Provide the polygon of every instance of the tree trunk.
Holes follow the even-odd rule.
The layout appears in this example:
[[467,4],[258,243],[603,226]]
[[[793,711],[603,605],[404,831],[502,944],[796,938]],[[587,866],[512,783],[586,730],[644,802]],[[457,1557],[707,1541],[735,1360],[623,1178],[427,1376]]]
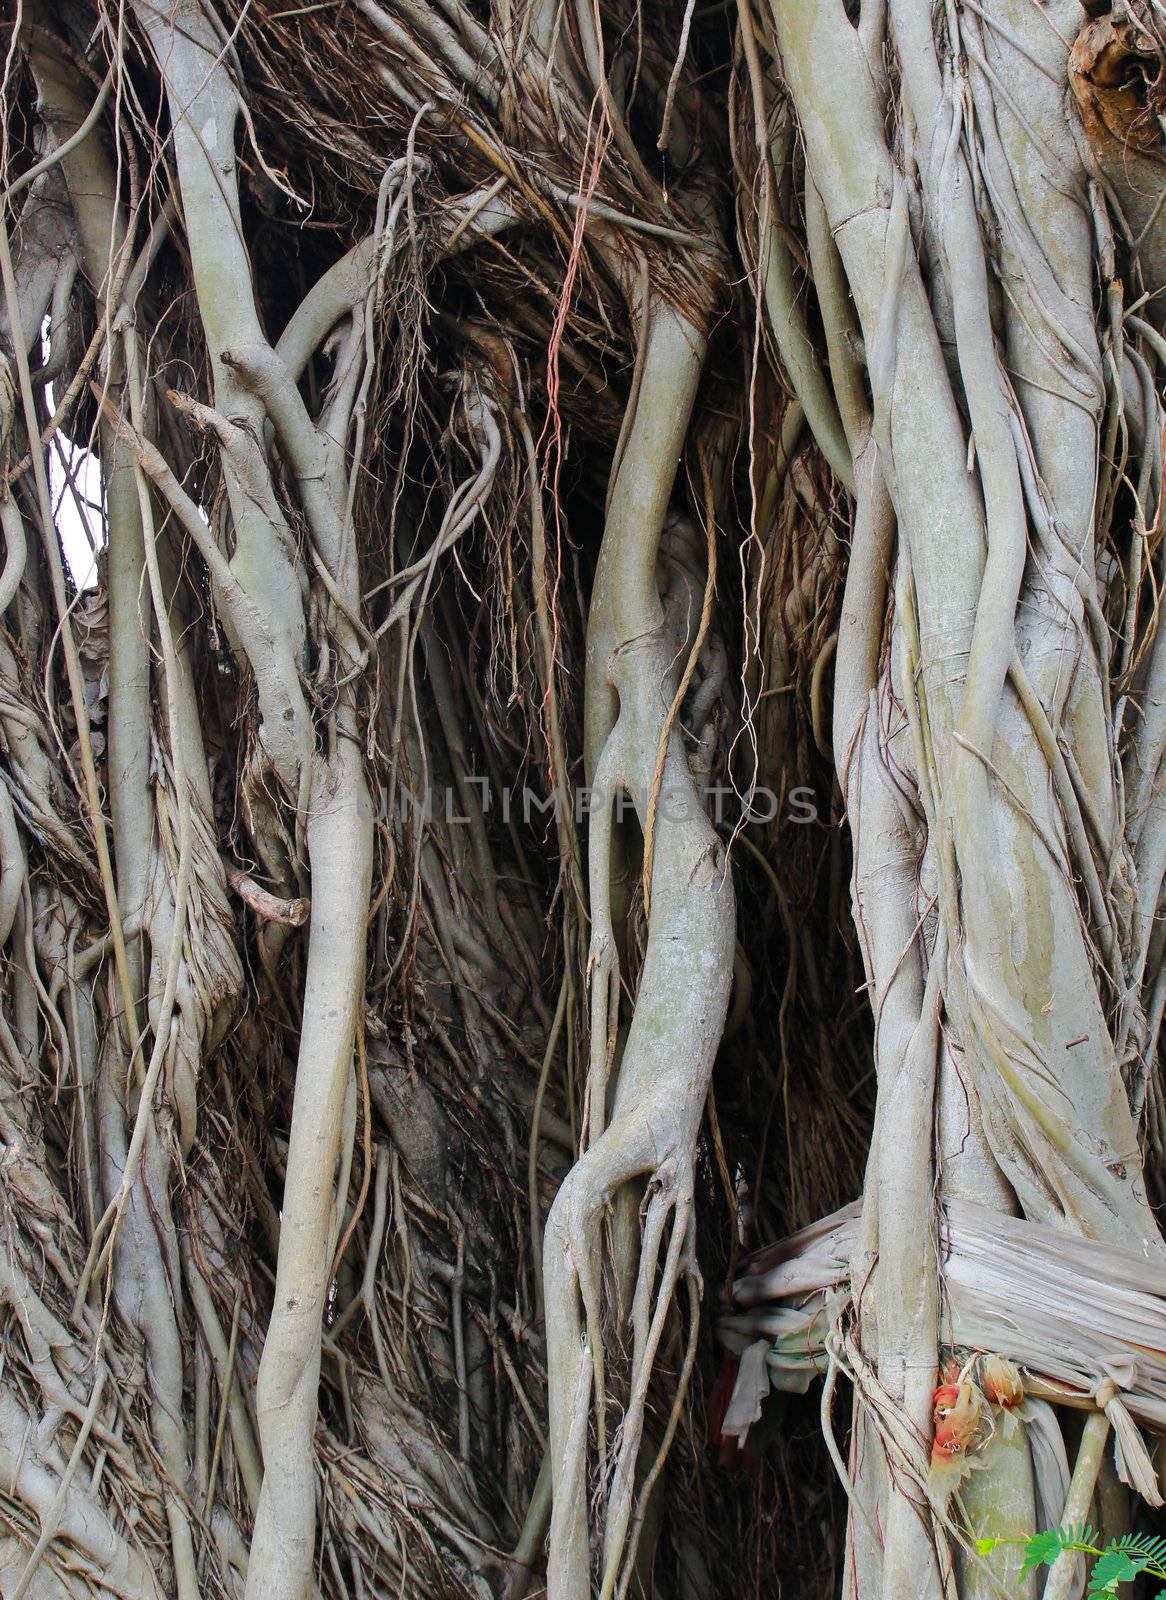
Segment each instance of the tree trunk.
[[[1120,1535],[1161,1499],[1143,1431],[1166,1432],[1162,1233],[1166,650],[1159,624],[1166,359],[1162,13],[1146,3],[739,0],[736,6],[489,0],[357,0],[289,10],[258,0],[142,0],[114,14],[80,0],[35,0],[8,22],[4,77],[0,867],[0,1590],[16,1596],[670,1596],[1037,1597],[1020,1548],[1039,1528],[1074,1521]],[[1063,1555],[1042,1593],[1079,1595],[1084,1564]]]

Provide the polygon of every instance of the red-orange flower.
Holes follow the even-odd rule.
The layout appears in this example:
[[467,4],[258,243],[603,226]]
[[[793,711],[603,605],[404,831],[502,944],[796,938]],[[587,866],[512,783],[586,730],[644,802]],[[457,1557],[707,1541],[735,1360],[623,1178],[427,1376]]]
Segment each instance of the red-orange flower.
[[929,1473],[929,1487],[933,1496],[945,1498],[977,1463],[971,1454],[981,1441],[987,1409],[983,1393],[969,1378],[964,1377],[955,1382],[943,1383],[933,1393],[934,1434]]
[[958,1381],[953,1379],[946,1381],[934,1390],[933,1407],[936,1419],[952,1410],[957,1403],[959,1396],[959,1388]]
[[933,1456],[945,1457],[974,1448],[981,1436],[984,1420],[984,1397],[981,1390],[966,1376],[957,1383],[943,1384],[935,1390],[933,1404],[935,1429]]

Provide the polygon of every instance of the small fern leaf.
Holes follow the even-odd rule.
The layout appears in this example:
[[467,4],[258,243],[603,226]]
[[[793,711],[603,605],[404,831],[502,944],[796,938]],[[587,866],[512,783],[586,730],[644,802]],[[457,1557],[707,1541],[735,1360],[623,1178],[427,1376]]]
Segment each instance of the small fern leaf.
[[1126,1552],[1144,1555],[1154,1562],[1166,1562],[1166,1538],[1134,1532],[1124,1534],[1114,1541],[1112,1547]]

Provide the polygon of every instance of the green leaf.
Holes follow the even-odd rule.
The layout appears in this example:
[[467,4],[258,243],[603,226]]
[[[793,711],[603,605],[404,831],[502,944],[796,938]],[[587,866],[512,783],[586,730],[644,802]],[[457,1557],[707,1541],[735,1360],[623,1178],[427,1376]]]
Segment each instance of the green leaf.
[[981,1555],[987,1555],[993,1552],[1004,1541],[996,1537],[981,1537],[976,1540],[976,1544],[977,1552]]
[[1089,1579],[1088,1590],[1089,1597],[1114,1595],[1119,1584],[1131,1581],[1150,1564],[1150,1558],[1144,1554],[1110,1547],[1096,1561]]
[[[1154,1569],[1166,1567],[1166,1538],[1142,1533],[1125,1533],[1111,1543],[1112,1548],[1143,1555],[1148,1559]],[[1166,1577],[1166,1572],[1159,1574]]]
[[1042,1564],[1051,1565],[1063,1551],[1062,1529],[1051,1529],[1034,1535],[1026,1542],[1021,1577],[1027,1576]]
[[1097,1555],[1102,1553],[1096,1548],[1097,1532],[1087,1524],[1076,1528],[1068,1526],[1037,1533],[1026,1541],[1021,1577],[1029,1576],[1040,1565],[1052,1565],[1059,1555],[1067,1551]]

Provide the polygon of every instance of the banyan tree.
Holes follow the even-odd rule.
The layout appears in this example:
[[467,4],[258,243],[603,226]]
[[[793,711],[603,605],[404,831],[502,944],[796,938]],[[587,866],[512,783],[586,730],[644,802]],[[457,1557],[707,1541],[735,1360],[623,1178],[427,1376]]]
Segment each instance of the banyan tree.
[[1141,0],[13,0],[3,28],[0,373],[0,1593],[11,1599],[487,1600],[845,1595],[850,1600],[1076,1600],[1088,1573],[1072,1553],[1022,1572],[1028,1535],[1088,1523],[1104,1538],[1154,1529],[1166,1425],[1165,1097],[1166,869],[1166,9]]

